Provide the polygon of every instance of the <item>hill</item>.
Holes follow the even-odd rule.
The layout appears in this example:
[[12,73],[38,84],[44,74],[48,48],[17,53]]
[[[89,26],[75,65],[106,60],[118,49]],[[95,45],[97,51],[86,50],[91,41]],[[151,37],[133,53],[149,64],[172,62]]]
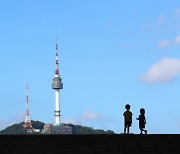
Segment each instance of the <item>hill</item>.
[[[92,129],[94,128],[79,125],[69,124],[63,124],[70,127],[72,127],[72,130],[73,134],[114,134],[114,132],[110,130],[105,131],[100,129]],[[14,124],[8,127],[1,131],[0,130],[0,135],[4,135],[17,134],[28,134],[23,128],[23,126],[24,122],[22,122],[18,124]],[[44,127],[45,123],[38,121],[34,121],[32,120],[31,122],[34,129],[38,129],[42,130]],[[37,132],[36,132],[32,134],[37,134]]]
[[[24,122],[22,122],[18,124],[14,124],[8,127],[1,131],[0,132],[1,136],[3,134],[9,134],[7,135],[14,134],[26,134],[28,133],[24,130],[23,126]],[[34,129],[43,129],[45,124],[45,123],[38,121],[34,121],[32,120],[31,122]]]

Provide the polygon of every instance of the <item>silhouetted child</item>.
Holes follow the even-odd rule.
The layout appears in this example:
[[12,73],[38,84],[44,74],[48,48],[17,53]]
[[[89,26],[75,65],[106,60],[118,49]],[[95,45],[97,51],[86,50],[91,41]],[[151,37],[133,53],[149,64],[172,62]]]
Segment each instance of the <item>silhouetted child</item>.
[[125,107],[126,109],[126,110],[123,115],[124,115],[124,134],[126,134],[126,128],[127,130],[128,135],[129,133],[129,127],[131,127],[132,121],[132,112],[128,110],[130,110],[130,105],[128,104],[127,103]]
[[145,109],[142,108],[141,107],[140,112],[139,118],[135,118],[138,120],[139,120],[139,128],[141,132],[142,135],[144,131],[146,135],[147,134],[147,130],[143,129],[145,128],[146,121],[145,114]]

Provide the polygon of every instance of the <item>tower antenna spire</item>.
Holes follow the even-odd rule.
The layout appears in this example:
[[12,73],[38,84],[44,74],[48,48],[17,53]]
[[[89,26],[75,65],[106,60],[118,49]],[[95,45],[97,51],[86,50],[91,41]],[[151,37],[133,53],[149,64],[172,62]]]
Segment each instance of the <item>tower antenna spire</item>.
[[59,65],[58,52],[58,45],[57,36],[56,38],[56,66],[55,73],[55,77],[60,77],[59,70]]
[[58,40],[56,36],[56,53],[58,49]]
[[32,131],[33,129],[30,118],[29,108],[29,104],[28,91],[28,83],[27,81],[26,88],[26,115],[23,127],[28,131]]

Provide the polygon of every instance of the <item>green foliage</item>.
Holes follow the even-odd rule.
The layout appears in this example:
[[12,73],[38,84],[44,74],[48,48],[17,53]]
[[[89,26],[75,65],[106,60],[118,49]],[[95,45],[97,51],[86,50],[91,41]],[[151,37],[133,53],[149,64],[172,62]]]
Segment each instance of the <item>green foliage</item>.
[[45,124],[45,123],[38,121],[33,121],[32,119],[31,123],[33,127],[33,128],[38,129],[43,129]]
[[97,130],[90,127],[83,126],[79,125],[67,124],[63,124],[70,127],[72,127],[73,134],[114,134],[114,132],[110,130],[104,131],[105,130],[97,129]]
[[[110,130],[105,131],[100,129],[98,129],[96,130],[90,127],[83,126],[79,125],[67,124],[63,124],[66,126],[72,127],[73,134],[114,134],[114,132]],[[8,127],[1,131],[0,130],[0,135],[6,134],[4,135],[23,134],[29,134],[23,127],[24,122],[22,122],[18,124],[14,124]],[[31,122],[34,129],[43,129],[45,124],[45,123],[38,121],[34,121],[32,120]],[[36,132],[32,132],[34,133],[29,133],[32,134],[40,134]]]
[[13,124],[13,125],[6,128],[0,132],[0,134],[26,134],[26,133],[23,129],[23,122],[18,124]]
[[[24,122],[22,122],[18,124],[14,124],[8,127],[1,131],[0,130],[0,134],[8,134],[6,135],[15,134],[28,134],[24,128],[23,127]],[[45,124],[43,122],[37,121],[33,121],[32,119],[31,123],[34,129],[43,129]]]

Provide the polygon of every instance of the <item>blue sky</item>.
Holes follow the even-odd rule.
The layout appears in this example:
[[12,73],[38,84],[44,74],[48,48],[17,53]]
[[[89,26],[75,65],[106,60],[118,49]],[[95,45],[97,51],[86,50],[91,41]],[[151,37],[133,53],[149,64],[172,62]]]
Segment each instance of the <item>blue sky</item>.
[[180,133],[180,95],[179,95],[180,83],[180,1],[176,0],[150,0],[146,1],[120,0],[38,0],[0,0],[0,51],[1,55],[0,66],[0,102],[1,106],[0,119],[0,130],[9,125],[25,120],[26,86],[26,80],[29,84],[29,102],[31,119],[38,120],[48,123],[54,123],[55,93],[51,86],[55,69],[55,49],[56,37],[58,38],[59,46],[59,50],[60,72],[64,86],[60,93],[61,122],[78,124],[107,130],[110,129],[118,133],[123,133],[123,115],[125,104],[130,103],[133,116],[133,123],[130,131],[133,133],[139,133],[138,122],[136,118],[139,114],[139,109],[143,107],[146,111],[147,125],[148,133],[154,134],[163,133],[171,134]]

